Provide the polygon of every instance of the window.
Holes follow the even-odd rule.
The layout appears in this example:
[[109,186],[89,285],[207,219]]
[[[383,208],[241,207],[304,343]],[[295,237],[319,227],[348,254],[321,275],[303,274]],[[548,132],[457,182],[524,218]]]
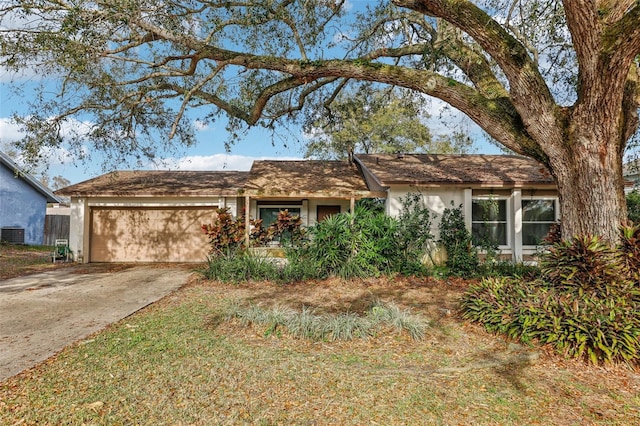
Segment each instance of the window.
[[263,226],[267,227],[276,222],[280,211],[287,209],[292,216],[300,216],[301,212],[300,206],[286,206],[259,206],[259,219],[263,219]]
[[500,246],[506,246],[508,233],[507,222],[507,199],[485,198],[472,199],[472,235],[475,241],[491,242]]
[[554,199],[533,199],[531,200],[522,200],[523,223],[522,234],[522,244],[526,246],[538,245],[549,232],[551,227],[556,222],[556,204]]

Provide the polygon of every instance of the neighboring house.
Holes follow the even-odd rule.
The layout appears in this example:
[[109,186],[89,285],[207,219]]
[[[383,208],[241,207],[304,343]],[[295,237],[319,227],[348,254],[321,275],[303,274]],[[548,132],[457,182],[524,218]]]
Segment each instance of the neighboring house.
[[280,210],[288,209],[291,214],[300,216],[304,227],[314,225],[328,215],[352,211],[357,199],[385,196],[384,192],[375,193],[369,190],[358,168],[346,161],[254,161],[244,188],[245,204],[250,206],[249,211],[250,217],[262,219],[265,227],[274,222]]
[[117,171],[61,189],[57,193],[71,197],[71,213],[70,246],[75,259],[80,262],[199,262],[205,260],[209,249],[207,240],[200,228],[202,224],[213,222],[217,207],[228,207],[234,216],[241,212],[243,198],[239,196],[248,174],[244,172],[218,171],[210,172],[175,171]]
[[635,189],[637,190],[637,185],[640,184],[640,160],[636,159],[627,163],[623,165],[623,176],[625,180],[625,193],[628,193]]
[[39,245],[43,244],[46,211],[47,203],[58,203],[62,201],[42,184],[30,175],[21,170],[6,154],[0,152],[0,240],[33,245]]
[[462,206],[467,227],[475,235],[488,234],[498,243],[501,254],[517,261],[528,260],[536,251],[537,245],[559,218],[559,205],[555,181],[542,165],[531,159],[518,156],[498,155],[449,155],[406,154],[402,155],[356,155],[355,160],[360,167],[369,187],[373,190],[386,192],[386,213],[397,217],[401,207],[401,199],[409,193],[421,193],[426,206],[436,215],[432,225],[432,233],[438,237],[438,225],[445,208]]

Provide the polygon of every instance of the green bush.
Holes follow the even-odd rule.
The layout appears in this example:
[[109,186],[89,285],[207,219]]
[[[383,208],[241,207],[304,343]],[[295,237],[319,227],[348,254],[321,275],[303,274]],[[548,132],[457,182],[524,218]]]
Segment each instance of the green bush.
[[485,262],[480,266],[479,273],[482,277],[515,277],[530,280],[536,279],[540,277],[541,273],[540,267],[537,265],[514,262],[509,260],[500,260],[492,262]]
[[488,331],[502,334],[526,342],[538,342],[551,345],[558,351],[571,357],[586,358],[595,364],[606,362],[639,362],[640,355],[640,290],[628,282],[609,285],[605,295],[579,291],[579,287],[556,287],[543,280],[529,281],[501,277],[484,279],[479,283],[471,286],[462,298],[463,318],[482,323]]
[[428,208],[424,205],[422,195],[418,193],[409,193],[406,198],[400,198],[401,206],[396,233],[396,238],[407,264],[421,264],[422,259],[429,248],[430,243],[434,237],[431,231],[431,213]]
[[239,250],[231,250],[209,257],[205,267],[196,271],[207,279],[233,283],[253,281],[274,280],[278,280],[281,274],[278,266],[272,263],[270,259],[252,254],[245,250],[237,249]]
[[315,265],[318,277],[337,276],[345,279],[357,277],[378,276],[388,271],[388,261],[386,255],[390,250],[389,246],[394,244],[392,237],[393,219],[380,214],[373,213],[362,207],[356,207],[355,213],[343,213],[331,216],[309,229],[309,243],[301,248],[296,259],[290,259],[290,263],[299,262]]
[[629,278],[638,285],[640,282],[640,224],[636,225],[630,222],[620,226],[620,234],[621,234],[619,247],[621,258],[621,262],[626,273]]
[[278,281],[282,283],[291,283],[317,279],[323,279],[328,278],[327,270],[322,268],[311,256],[306,255],[305,249],[305,245],[286,249],[286,254],[287,262],[279,273]]
[[624,279],[626,274],[621,274],[622,267],[618,251],[597,237],[591,236],[585,236],[561,241],[549,247],[547,252],[541,257],[541,267],[544,278],[553,286],[560,288],[575,287],[575,291],[599,294],[606,294],[610,285]]
[[635,189],[627,194],[626,195],[627,215],[629,220],[635,223],[640,223],[640,192],[636,189]]
[[638,270],[637,266],[640,230],[633,226],[621,227],[621,244],[613,248],[596,237],[585,237],[556,242],[541,257],[542,274],[540,279],[528,280],[501,277],[484,279],[479,284],[471,285],[461,300],[464,318],[482,323],[489,331],[499,333],[527,342],[538,342],[552,345],[555,349],[572,357],[587,358],[593,363],[630,362],[637,363],[640,359],[640,292],[637,279]]
[[439,226],[440,236],[439,242],[443,245],[447,253],[447,258],[446,265],[451,275],[468,278],[477,275],[480,262],[477,249],[473,244],[471,234],[466,227],[461,205],[456,208],[453,206],[444,210]]
[[[343,213],[330,216],[316,225],[308,229],[309,239],[298,248],[288,254],[289,265],[284,271],[286,281],[296,277],[317,278],[336,276],[344,279],[372,277],[393,273],[414,274],[426,274],[426,269],[420,262],[422,254],[421,248],[428,233],[428,223],[413,225],[401,225],[401,221],[388,216],[380,209],[370,203],[358,203],[353,213]],[[407,209],[400,217],[409,222],[416,223],[412,215],[421,214],[418,209]],[[427,229],[427,233],[422,229],[416,231],[415,226],[421,226]],[[314,270],[316,275],[310,276]]]

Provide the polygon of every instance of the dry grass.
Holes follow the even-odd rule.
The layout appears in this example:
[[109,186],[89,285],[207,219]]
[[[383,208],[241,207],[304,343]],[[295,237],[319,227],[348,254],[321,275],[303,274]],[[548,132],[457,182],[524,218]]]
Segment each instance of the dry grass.
[[[0,424],[319,424],[437,424],[450,425],[485,424],[640,424],[640,378],[634,370],[624,367],[597,368],[508,342],[461,321],[455,309],[465,282],[415,279],[385,279],[355,282],[314,282],[282,287],[267,283],[237,286],[196,281],[153,306],[68,349],[39,366],[0,384]],[[264,326],[244,326],[238,321],[225,321],[226,306],[237,302],[301,309],[302,305],[323,313],[362,312],[375,300],[390,302],[432,321],[424,340],[412,340],[407,334],[389,330],[371,338],[340,342],[316,342],[268,332]]]
[[53,247],[39,246],[24,246],[1,243],[0,246],[0,280],[12,278],[55,269],[62,268],[72,265],[73,263],[58,262],[54,264],[51,257],[53,251]]

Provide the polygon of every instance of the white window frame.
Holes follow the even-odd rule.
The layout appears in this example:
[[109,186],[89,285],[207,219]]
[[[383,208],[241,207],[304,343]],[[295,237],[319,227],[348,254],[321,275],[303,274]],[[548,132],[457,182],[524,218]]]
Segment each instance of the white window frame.
[[[522,196],[521,200],[522,218],[522,232],[524,233],[524,225],[528,223],[546,223],[553,224],[558,222],[559,216],[559,201],[558,197],[548,196]],[[548,221],[525,221],[524,216],[524,201],[537,201],[540,200],[553,201],[554,205],[554,222]],[[540,246],[538,245],[530,245],[524,244],[524,234],[523,238],[522,247],[525,249],[534,249]]]
[[[512,233],[512,218],[510,213],[511,209],[511,201],[509,196],[497,195],[480,195],[476,196],[474,195],[471,200],[472,206],[475,201],[505,201],[506,225],[506,233],[505,237],[506,241],[506,244],[499,244],[498,247],[501,250],[511,249]],[[480,222],[473,220],[473,206],[470,210],[471,218],[471,231],[473,234],[473,225]],[[489,222],[487,223],[503,223],[503,221]],[[483,221],[481,223],[485,222]]]

